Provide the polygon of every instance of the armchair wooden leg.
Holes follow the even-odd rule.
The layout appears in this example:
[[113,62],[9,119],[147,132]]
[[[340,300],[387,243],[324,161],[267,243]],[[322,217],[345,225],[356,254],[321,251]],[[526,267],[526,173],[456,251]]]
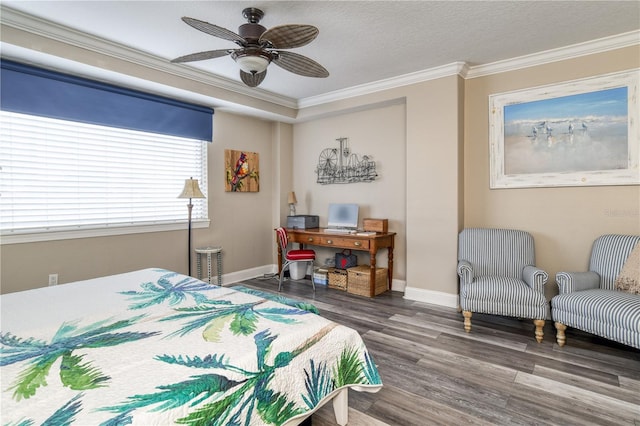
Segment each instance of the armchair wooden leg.
[[565,331],[567,327],[567,326],[559,322],[555,322],[555,326],[557,331],[556,337],[558,345],[561,347],[565,346],[566,340]]
[[467,333],[469,333],[471,329],[471,322],[472,312],[464,310],[463,309],[464,323],[464,328]]
[[533,320],[535,327],[535,337],[538,343],[542,343],[544,333],[543,330],[545,324],[545,320]]

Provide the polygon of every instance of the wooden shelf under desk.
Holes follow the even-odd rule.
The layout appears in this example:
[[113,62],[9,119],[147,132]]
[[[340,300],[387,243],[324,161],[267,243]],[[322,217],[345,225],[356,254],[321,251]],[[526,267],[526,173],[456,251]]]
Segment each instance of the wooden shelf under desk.
[[[370,256],[370,297],[375,297],[375,279],[376,257],[378,250],[382,248],[386,248],[388,252],[388,277],[387,290],[391,287],[393,272],[393,255],[395,232],[379,233],[372,235],[338,234],[325,233],[323,228],[314,228],[312,229],[287,229],[288,237],[290,242],[300,244],[302,249],[305,245],[310,245],[369,252]],[[281,272],[282,266],[282,252],[279,245],[276,241],[278,248],[278,253],[279,273]]]

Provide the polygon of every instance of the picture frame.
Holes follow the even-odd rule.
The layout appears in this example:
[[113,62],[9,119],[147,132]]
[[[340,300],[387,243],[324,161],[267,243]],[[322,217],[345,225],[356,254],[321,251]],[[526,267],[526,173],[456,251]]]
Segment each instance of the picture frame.
[[225,156],[224,160],[225,166],[225,192],[259,192],[260,173],[259,172],[259,154],[255,152],[251,152],[244,150],[239,150],[225,149]]
[[490,189],[541,187],[618,185],[640,185],[640,146],[638,85],[640,70],[636,69],[627,71],[521,90],[489,95]]

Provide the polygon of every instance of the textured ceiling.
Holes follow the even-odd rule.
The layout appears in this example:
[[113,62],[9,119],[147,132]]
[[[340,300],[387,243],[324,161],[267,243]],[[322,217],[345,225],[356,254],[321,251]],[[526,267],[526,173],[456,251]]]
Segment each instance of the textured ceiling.
[[[241,12],[246,7],[257,7],[266,12],[261,24],[268,28],[282,24],[298,23],[316,25],[320,31],[318,38],[309,45],[291,50],[316,60],[329,70],[330,76],[324,80],[298,76],[270,64],[266,79],[258,89],[299,100],[462,61],[470,66],[486,64],[638,30],[640,26],[640,1],[377,1],[292,1],[51,1],[1,0],[4,6],[168,60],[193,52],[237,47],[232,43],[200,32],[183,23],[180,18],[187,16],[210,22],[237,32],[238,26],[246,22]],[[239,82],[237,66],[229,56],[184,65],[225,77]]]

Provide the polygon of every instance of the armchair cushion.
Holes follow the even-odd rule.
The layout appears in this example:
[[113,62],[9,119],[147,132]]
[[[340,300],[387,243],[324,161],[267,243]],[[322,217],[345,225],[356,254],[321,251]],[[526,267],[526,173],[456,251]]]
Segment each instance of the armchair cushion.
[[535,319],[546,319],[548,305],[543,292],[536,291],[520,279],[507,277],[485,276],[476,278],[473,283],[468,284],[461,288],[460,298],[462,309],[475,312]]
[[640,294],[640,243],[638,243],[629,255],[623,267],[615,281],[616,289],[617,290],[623,291],[634,294]]
[[552,312],[554,321],[600,336],[640,349],[640,296],[614,290],[592,289],[563,294],[556,296],[552,299]]

